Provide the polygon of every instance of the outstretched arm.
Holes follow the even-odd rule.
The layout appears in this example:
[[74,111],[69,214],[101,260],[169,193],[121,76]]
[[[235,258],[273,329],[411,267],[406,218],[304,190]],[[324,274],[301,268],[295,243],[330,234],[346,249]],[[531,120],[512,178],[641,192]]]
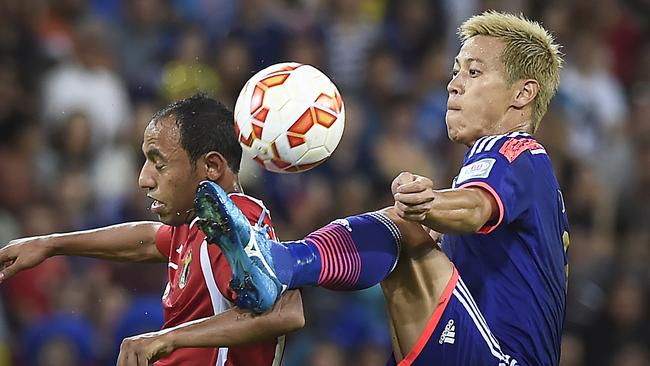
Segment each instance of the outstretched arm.
[[433,189],[433,183],[430,179],[408,173],[402,173],[393,181],[392,190],[395,201],[395,208],[399,216],[407,220],[418,222],[440,233],[472,233],[479,230],[492,220],[496,219],[499,214],[499,206],[491,194],[483,189],[477,187],[437,190]]
[[8,245],[0,250],[0,282],[12,276],[19,271],[36,266],[51,256],[62,255],[84,256],[119,261],[146,262],[163,262],[167,260],[158,250],[155,244],[156,231],[163,225],[157,222],[135,222],[106,227],[98,229],[61,234],[56,234],[12,240]]
[[299,329],[304,326],[304,317],[300,292],[295,289],[282,295],[271,310],[265,313],[257,315],[251,312],[237,308],[233,308],[218,315],[185,323],[173,328],[126,338],[122,343],[118,360],[117,366],[146,365],[169,354],[178,348],[195,347],[207,347],[211,348],[228,347],[252,343],[274,338]]

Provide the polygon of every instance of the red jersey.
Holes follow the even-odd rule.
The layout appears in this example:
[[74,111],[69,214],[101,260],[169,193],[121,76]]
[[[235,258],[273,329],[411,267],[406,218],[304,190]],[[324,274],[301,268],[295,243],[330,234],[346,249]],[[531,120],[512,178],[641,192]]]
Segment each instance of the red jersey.
[[[217,245],[208,244],[205,240],[205,234],[199,230],[195,219],[190,223],[178,227],[163,225],[156,234],[156,246],[161,253],[169,258],[168,267],[168,284],[162,299],[164,314],[164,329],[191,321],[216,315],[230,308],[235,295],[229,288],[232,272],[228,262]],[[277,339],[244,346],[225,348],[185,348],[177,350],[165,358],[156,362],[155,366],[204,366],[208,365],[229,366],[266,366],[279,365],[284,351],[284,336]],[[267,211],[263,223],[268,225],[271,238],[276,239],[268,212],[261,201],[243,194],[229,194],[233,201],[253,225],[257,224],[262,212]]]

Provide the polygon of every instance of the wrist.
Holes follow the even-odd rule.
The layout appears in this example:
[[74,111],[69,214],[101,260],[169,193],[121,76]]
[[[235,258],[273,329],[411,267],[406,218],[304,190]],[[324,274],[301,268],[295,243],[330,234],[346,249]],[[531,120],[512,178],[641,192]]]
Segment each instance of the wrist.
[[63,252],[61,234],[52,234],[50,235],[41,237],[40,239],[41,243],[40,244],[45,250],[47,254],[47,257],[51,257],[65,254]]
[[174,351],[178,348],[178,340],[176,336],[174,331],[169,331],[167,332],[163,332],[158,338],[160,342],[162,350],[163,350],[164,354],[168,354]]

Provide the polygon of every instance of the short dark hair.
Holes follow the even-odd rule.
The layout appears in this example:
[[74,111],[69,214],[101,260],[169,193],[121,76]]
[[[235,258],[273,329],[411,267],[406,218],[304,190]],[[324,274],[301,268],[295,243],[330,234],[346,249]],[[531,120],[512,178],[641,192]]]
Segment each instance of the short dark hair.
[[173,117],[180,130],[181,147],[187,152],[192,163],[196,163],[200,156],[211,151],[216,151],[223,155],[234,174],[239,172],[242,155],[242,149],[235,134],[233,113],[222,103],[203,94],[197,94],[192,96],[172,103],[161,109],[153,116],[152,121],[156,123],[166,117]]

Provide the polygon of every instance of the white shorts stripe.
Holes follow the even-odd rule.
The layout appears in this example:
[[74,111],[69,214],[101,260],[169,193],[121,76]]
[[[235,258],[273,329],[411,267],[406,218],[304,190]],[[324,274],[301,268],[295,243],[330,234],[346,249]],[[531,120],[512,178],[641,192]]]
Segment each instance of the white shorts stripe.
[[469,305],[471,306],[479,321],[482,325],[484,329],[489,336],[494,346],[500,351],[501,351],[500,345],[490,330],[489,326],[488,326],[486,321],[466,286],[460,277],[459,278],[457,286],[459,293],[465,297]]
[[[221,295],[221,294],[217,287],[213,272],[208,250],[208,245],[206,240],[204,240],[201,245],[200,250],[200,263],[202,272],[210,297],[213,309],[214,315],[219,314],[228,309],[230,306]],[[219,349],[216,366],[224,366],[227,359],[228,348],[223,347]]]
[[503,354],[500,349],[495,349],[494,346],[477,318],[476,315],[471,307],[466,301],[464,297],[458,292],[458,287],[456,287],[453,292],[453,294],[459,301],[463,306],[474,322],[475,326],[476,326],[487,345],[490,350],[491,354],[501,361],[505,361],[505,358]]
[[282,362],[283,355],[285,347],[286,336],[282,336],[278,337],[273,361],[272,366],[280,366]]

